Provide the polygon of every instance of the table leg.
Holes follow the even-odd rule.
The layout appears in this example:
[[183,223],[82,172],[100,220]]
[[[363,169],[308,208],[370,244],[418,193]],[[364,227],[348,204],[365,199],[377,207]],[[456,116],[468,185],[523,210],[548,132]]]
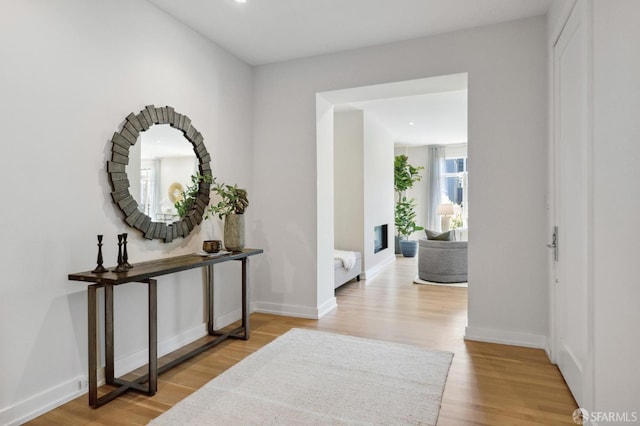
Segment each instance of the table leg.
[[244,329],[244,334],[243,339],[248,341],[250,334],[250,326],[249,319],[250,309],[249,302],[250,304],[249,289],[248,264],[249,258],[243,258],[241,264],[242,262],[242,325]]
[[113,385],[115,376],[114,373],[114,296],[114,287],[110,285],[106,285],[105,288],[105,380],[107,384]]
[[208,327],[208,331],[209,335],[215,335],[214,322],[214,265],[212,264],[206,266],[207,293]]
[[153,279],[148,279],[148,307],[149,339],[149,353],[148,372],[149,376],[148,387],[148,395],[154,395],[157,391],[158,372],[157,363],[157,280]]
[[97,289],[101,285],[90,285],[88,288],[88,353],[89,375],[88,379],[89,391],[89,405],[93,407],[96,405],[98,399],[97,394],[97,329],[98,325],[97,314]]

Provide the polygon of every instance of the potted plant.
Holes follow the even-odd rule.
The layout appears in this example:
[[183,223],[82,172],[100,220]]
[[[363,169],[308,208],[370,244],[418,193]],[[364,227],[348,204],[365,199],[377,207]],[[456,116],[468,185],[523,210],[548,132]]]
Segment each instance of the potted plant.
[[424,228],[416,224],[415,220],[416,214],[414,209],[415,207],[415,201],[413,198],[409,199],[403,196],[401,200],[396,204],[395,215],[395,223],[396,231],[399,236],[404,238],[399,241],[400,250],[404,257],[413,257],[417,254],[418,244],[418,240],[409,240],[410,236],[413,232],[423,230]]
[[236,251],[241,251],[244,247],[244,213],[249,204],[247,191],[236,186],[216,182],[215,178],[213,178],[211,191],[217,194],[220,198],[217,204],[213,204],[209,207],[208,211],[213,214],[217,215],[221,220],[224,219],[224,245],[227,250]]
[[411,211],[413,214],[411,221],[415,224],[414,199],[407,200],[405,194],[408,189],[412,188],[414,183],[421,180],[419,172],[425,167],[416,167],[409,164],[407,155],[397,155],[394,161],[394,189],[397,195],[397,201],[395,213],[396,232],[395,243],[395,253],[399,254],[401,251],[399,242],[403,239],[407,239],[412,232],[425,228],[420,227],[411,231],[407,234],[403,234],[400,229],[409,229],[401,224],[407,224],[407,204],[410,200]]
[[[216,178],[214,178],[210,175],[204,175],[196,174],[191,176],[192,184],[185,189],[174,205],[180,217],[183,218],[190,210],[197,197],[200,182],[212,184],[211,191],[219,196],[218,203],[208,206],[208,213],[217,215],[222,220],[224,220],[224,245],[227,250],[236,251],[241,251],[244,247],[244,213],[249,204],[247,191],[238,187],[216,182]],[[206,219],[210,218],[208,214],[204,218]]]

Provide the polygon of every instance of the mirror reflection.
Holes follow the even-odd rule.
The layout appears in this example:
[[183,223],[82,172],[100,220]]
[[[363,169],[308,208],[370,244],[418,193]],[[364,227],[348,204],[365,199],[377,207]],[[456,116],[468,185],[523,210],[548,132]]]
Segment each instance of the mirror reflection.
[[140,134],[135,145],[130,148],[130,162],[127,168],[131,187],[130,191],[138,203],[139,210],[156,222],[171,223],[180,219],[174,203],[182,198],[182,192],[191,182],[191,176],[198,172],[198,160],[190,142],[184,137],[183,133],[167,124],[153,126]]

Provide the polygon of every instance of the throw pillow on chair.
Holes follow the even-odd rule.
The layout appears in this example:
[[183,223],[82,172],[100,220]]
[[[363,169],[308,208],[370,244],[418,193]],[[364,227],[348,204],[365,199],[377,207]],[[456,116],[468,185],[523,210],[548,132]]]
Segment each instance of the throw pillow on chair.
[[447,241],[455,241],[455,233],[451,230],[444,232],[439,232],[427,230],[425,229],[426,236],[428,240]]

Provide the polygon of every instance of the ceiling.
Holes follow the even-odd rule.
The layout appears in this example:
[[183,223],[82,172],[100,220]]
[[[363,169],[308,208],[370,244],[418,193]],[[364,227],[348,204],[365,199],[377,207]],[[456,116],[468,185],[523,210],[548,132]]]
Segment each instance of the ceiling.
[[[243,4],[229,0],[147,0],[249,64],[255,66],[416,38],[545,14],[554,0],[249,0]],[[440,81],[428,84],[441,86],[441,90],[415,91],[411,84],[398,91],[396,87],[389,87],[385,96],[378,95],[359,99],[339,100],[347,92],[337,93],[333,102],[337,109],[361,109],[370,114],[388,130],[398,145],[418,145],[460,143],[467,142],[467,96],[465,75],[463,88]]]
[[467,72],[412,80],[335,90],[319,94],[323,99],[333,105],[336,112],[344,111],[361,110],[371,117],[389,132],[396,146],[411,145],[441,145],[463,143],[467,143],[467,117],[468,79]]
[[148,0],[250,65],[260,65],[421,37],[545,14],[554,0],[248,0],[244,5],[232,0]]
[[446,92],[360,102],[349,103],[350,108],[363,110],[372,117],[391,134],[396,145],[441,145],[461,143],[467,143],[467,90],[460,90],[456,91]]

